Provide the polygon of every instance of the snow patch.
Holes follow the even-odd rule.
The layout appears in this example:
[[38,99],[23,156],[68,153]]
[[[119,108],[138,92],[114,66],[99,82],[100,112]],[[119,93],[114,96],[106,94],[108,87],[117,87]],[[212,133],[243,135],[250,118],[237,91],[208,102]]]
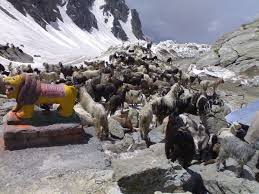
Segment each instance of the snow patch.
[[199,56],[209,51],[210,51],[210,45],[193,43],[186,43],[182,44],[176,43],[177,42],[171,40],[167,40],[159,43],[152,46],[152,50],[155,54],[156,53],[160,52],[158,51],[163,49],[169,51],[170,53],[174,52],[176,53],[178,57],[186,58],[195,57]]
[[131,22],[132,18],[132,14],[130,10],[128,17],[127,22],[125,23],[121,21],[119,21],[128,38],[128,41],[133,42],[133,41],[137,41],[138,40],[134,34],[133,34]]
[[192,65],[189,67],[189,71],[196,75],[209,75],[214,77],[223,78],[225,80],[231,80],[237,75],[234,72],[224,68],[217,66],[205,67],[207,68],[199,69],[195,66],[197,65]]

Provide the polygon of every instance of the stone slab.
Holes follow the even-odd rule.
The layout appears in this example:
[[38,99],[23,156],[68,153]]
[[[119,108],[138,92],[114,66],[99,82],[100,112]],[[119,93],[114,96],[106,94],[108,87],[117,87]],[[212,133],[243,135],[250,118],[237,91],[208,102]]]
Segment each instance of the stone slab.
[[[42,147],[63,145],[72,144],[80,144],[85,142],[86,136],[83,127],[80,123],[80,121],[75,114],[68,118],[62,118],[57,115],[55,111],[46,114],[42,112],[36,112],[33,119],[19,120],[13,112],[9,112],[6,116],[4,120],[4,124],[2,126],[4,144],[4,148],[8,150],[13,150],[29,148],[36,147]],[[10,125],[10,121],[15,124]]]
[[22,119],[22,120],[18,118],[17,117],[14,112],[11,111],[6,114],[3,119],[3,123],[5,124],[12,125],[23,125],[42,126],[51,125],[55,124],[64,123],[80,123],[80,118],[74,113],[72,116],[64,118],[65,117],[61,117],[58,115],[56,110],[52,111],[35,111],[32,119]]

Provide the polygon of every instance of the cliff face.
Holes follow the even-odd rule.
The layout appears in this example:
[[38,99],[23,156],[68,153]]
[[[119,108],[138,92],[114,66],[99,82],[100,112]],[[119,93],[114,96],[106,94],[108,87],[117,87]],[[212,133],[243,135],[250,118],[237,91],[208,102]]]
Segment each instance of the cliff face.
[[259,18],[253,22],[243,25],[238,29],[232,32],[228,33],[224,35],[213,44],[211,51],[202,58],[197,63],[198,66],[208,66],[215,65],[225,67],[236,72],[243,72],[249,70],[250,68],[255,69],[259,69]]
[[[67,15],[71,18],[74,23],[83,30],[90,32],[94,29],[98,29],[98,23],[95,14],[91,10],[94,3],[100,0],[22,0],[8,0],[13,6],[25,16],[28,14],[45,30],[47,25],[58,20],[63,21],[63,19],[60,13],[59,8],[60,7],[66,6],[66,11]],[[112,15],[114,19],[112,23],[111,31],[115,37],[124,41],[130,40],[127,35],[120,22],[124,23],[128,22],[129,14],[132,14],[131,20],[132,30],[137,39],[144,39],[140,20],[138,14],[136,10],[130,10],[126,4],[125,0],[104,0],[105,4],[100,7],[103,11],[103,16],[105,21],[107,15]]]
[[62,21],[62,18],[60,13],[57,7],[59,5],[62,3],[62,0],[14,0],[8,0],[14,7],[24,15],[26,16],[28,14],[41,26],[45,29],[46,29],[46,25],[52,22],[56,22],[57,20],[58,19]]
[[124,41],[127,41],[128,39],[128,38],[119,21],[120,20],[124,22],[124,23],[127,22],[129,13],[129,9],[125,2],[125,0],[105,0],[106,3],[103,7],[102,5],[103,12],[107,14],[111,13],[113,15],[114,19],[113,23],[112,32],[114,35],[116,37]]
[[142,31],[142,27],[141,27],[142,25],[140,20],[139,15],[136,9],[132,9],[131,12],[132,16],[131,23],[133,32],[135,36],[139,39],[144,39],[144,35]]
[[67,6],[67,13],[77,26],[78,26],[82,29],[87,30],[89,33],[93,27],[94,28],[98,29],[97,21],[94,15],[90,10],[93,4],[94,0],[69,0]]

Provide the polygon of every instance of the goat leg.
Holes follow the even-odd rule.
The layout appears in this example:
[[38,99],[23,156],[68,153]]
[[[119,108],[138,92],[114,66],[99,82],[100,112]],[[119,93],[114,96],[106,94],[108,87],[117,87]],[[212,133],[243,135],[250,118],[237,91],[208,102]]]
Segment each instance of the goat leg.
[[243,175],[242,174],[244,163],[241,161],[239,161],[238,164],[238,166],[236,170],[237,178],[239,178]]
[[17,103],[16,107],[14,107],[12,111],[14,112],[18,112],[22,107],[23,106]]

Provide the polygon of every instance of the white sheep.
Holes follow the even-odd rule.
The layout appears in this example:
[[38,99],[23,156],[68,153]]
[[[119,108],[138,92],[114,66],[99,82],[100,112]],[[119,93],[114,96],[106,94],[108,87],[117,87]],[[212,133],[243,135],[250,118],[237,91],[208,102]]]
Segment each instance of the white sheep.
[[139,117],[139,126],[141,137],[143,140],[147,140],[149,131],[150,131],[150,125],[152,121],[153,117],[153,112],[151,103],[146,103],[144,107],[140,110]]
[[106,112],[104,106],[94,101],[91,96],[87,92],[85,87],[81,87],[80,90],[80,103],[86,112],[90,113],[91,115],[94,119],[95,126],[97,134],[98,137],[100,138],[104,137],[108,137],[109,130],[108,125],[108,121]]
[[43,82],[47,83],[51,83],[56,81],[60,79],[60,75],[56,72],[44,72],[46,71],[40,73],[40,78]]

